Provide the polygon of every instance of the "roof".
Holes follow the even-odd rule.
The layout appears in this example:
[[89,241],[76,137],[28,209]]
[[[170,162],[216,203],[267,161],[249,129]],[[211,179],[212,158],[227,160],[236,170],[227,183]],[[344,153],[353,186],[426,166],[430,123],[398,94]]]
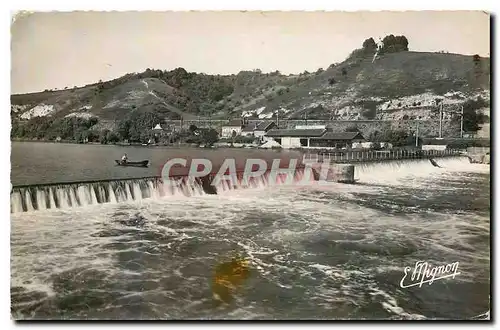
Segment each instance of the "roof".
[[297,125],[296,127],[295,125],[295,129],[322,129],[329,128],[328,126],[324,125]]
[[157,124],[156,126],[151,129],[154,130],[162,130],[162,126],[161,128],[160,124]]
[[329,140],[349,140],[360,139],[364,140],[364,138],[360,132],[328,132],[323,135],[319,137],[315,137],[314,139]]
[[246,125],[242,130],[242,132],[252,132],[256,130],[259,131],[264,131],[268,128],[273,124],[274,124],[274,121],[262,121],[260,122],[253,122]]
[[264,131],[270,126],[275,123],[273,122],[275,121],[262,121],[264,122],[260,122],[256,127],[255,130]]
[[242,132],[252,132],[256,129],[256,125],[252,124],[248,125],[242,129]]
[[273,137],[319,137],[323,135],[326,131],[325,129],[274,129],[267,132],[266,136]]
[[229,127],[227,126],[234,127],[241,127],[242,125],[242,120],[240,119],[232,119],[234,120],[229,120],[231,121],[227,124],[222,126],[224,126]]

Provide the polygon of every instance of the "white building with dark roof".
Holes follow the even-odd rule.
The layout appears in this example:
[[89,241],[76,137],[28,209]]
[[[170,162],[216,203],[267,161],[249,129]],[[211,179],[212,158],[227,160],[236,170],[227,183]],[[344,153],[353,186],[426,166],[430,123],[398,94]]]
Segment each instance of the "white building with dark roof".
[[241,119],[234,119],[236,120],[231,120],[227,125],[223,125],[221,131],[221,138],[231,138],[233,135],[233,131],[235,135],[241,135],[243,127],[243,120]]
[[358,143],[366,141],[360,132],[333,132],[327,128],[314,128],[310,129],[303,128],[299,129],[274,129],[267,132],[266,137],[277,142],[284,148],[348,148],[352,147],[353,143]]

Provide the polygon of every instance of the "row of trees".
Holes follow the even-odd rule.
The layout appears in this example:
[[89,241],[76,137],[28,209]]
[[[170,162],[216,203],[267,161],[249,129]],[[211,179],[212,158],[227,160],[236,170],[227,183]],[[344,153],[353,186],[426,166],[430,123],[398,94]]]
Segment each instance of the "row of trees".
[[[128,116],[118,122],[116,131],[106,129],[98,130],[96,125],[98,122],[98,118],[94,117],[88,119],[75,117],[57,118],[47,117],[36,117],[24,122],[13,118],[12,123],[11,138],[56,140],[59,139],[67,141],[84,142],[99,142],[103,144],[114,143],[122,141],[145,143],[152,138],[158,142],[176,143],[176,142],[200,144],[212,145],[219,140],[219,135],[217,131],[213,129],[198,129],[193,125],[187,130],[183,130],[164,136],[161,133],[159,137],[154,135],[151,129],[157,124],[161,122],[161,118],[157,114],[150,112],[131,112]],[[159,138],[165,138],[160,142]]]
[[379,50],[377,44],[373,38],[369,38],[364,41],[362,46],[364,50],[373,54],[378,50],[379,54],[390,53],[394,53],[399,52],[408,51],[408,45],[409,43],[407,38],[403,35],[399,36],[395,36],[391,34],[386,36],[382,39],[383,46]]
[[12,124],[11,136],[15,138],[38,139],[56,140],[54,139],[59,138],[66,140],[85,141],[83,140],[93,141],[98,139],[98,135],[90,129],[93,126],[99,121],[94,117],[89,119],[73,117],[65,118],[35,117],[25,122],[21,122],[17,120],[13,119]]

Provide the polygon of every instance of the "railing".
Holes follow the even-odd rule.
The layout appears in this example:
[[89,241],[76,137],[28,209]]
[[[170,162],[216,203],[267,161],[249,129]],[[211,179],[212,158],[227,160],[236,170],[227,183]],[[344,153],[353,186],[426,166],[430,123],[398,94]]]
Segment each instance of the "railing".
[[414,150],[398,149],[396,150],[379,151],[371,150],[362,151],[364,150],[331,152],[323,153],[310,153],[304,154],[303,159],[304,162],[331,162],[335,163],[358,162],[366,162],[375,161],[392,160],[415,159],[438,157],[443,157],[463,155],[463,151],[451,149],[441,150]]

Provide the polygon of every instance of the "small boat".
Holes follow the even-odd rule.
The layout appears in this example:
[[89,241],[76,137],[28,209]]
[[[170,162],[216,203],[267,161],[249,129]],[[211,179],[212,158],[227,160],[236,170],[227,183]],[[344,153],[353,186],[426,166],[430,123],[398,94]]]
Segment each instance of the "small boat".
[[142,167],[148,167],[149,161],[149,160],[138,161],[136,162],[129,161],[125,162],[125,163],[120,160],[115,160],[116,164],[119,166],[125,166]]

